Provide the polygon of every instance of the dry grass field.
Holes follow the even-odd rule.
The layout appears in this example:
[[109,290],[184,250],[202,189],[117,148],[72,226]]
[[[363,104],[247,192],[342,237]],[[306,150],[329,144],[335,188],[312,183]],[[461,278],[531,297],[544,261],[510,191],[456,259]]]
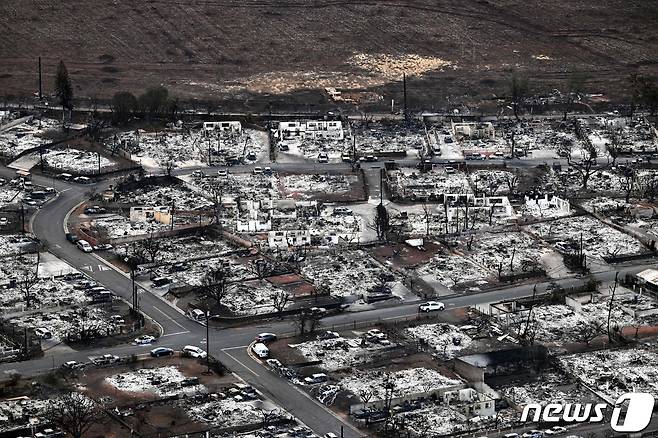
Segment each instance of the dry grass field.
[[67,62],[78,96],[107,97],[119,89],[139,92],[149,85],[164,84],[179,97],[221,96],[246,101],[264,96],[303,97],[307,103],[319,103],[322,95],[306,92],[327,87],[374,90],[388,98],[399,94],[399,82],[403,71],[411,76],[412,100],[420,106],[449,95],[481,98],[503,90],[512,69],[526,72],[536,85],[546,89],[557,88],[571,70],[588,72],[592,91],[616,92],[624,78],[634,71],[656,74],[658,70],[658,2],[641,0],[134,0],[2,0],[0,10],[0,95],[31,94],[36,88],[36,58],[43,56],[47,92],[52,88],[52,76],[59,58]]

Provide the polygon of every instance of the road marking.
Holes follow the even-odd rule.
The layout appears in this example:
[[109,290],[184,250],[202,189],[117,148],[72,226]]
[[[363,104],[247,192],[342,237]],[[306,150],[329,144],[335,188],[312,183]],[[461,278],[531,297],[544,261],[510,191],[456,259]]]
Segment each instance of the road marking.
[[156,306],[154,304],[153,309],[154,309],[161,313],[166,318],[182,329],[185,330],[186,328],[177,322],[163,311]]
[[178,335],[190,333],[190,331],[182,331],[178,332],[172,333],[162,335],[161,337],[165,337]]
[[223,349],[219,351],[221,351],[239,364],[257,377],[261,377],[258,374],[248,367],[243,363],[232,355]]
[[98,270],[101,271],[107,271],[112,270],[106,266],[102,264],[99,264],[98,266]]
[[86,266],[83,266],[79,269],[87,270],[85,271],[93,272],[93,270],[92,266],[88,265],[84,265]]
[[243,346],[228,347],[221,350],[221,351],[230,350],[239,349],[243,349],[249,347],[249,345],[241,345]]

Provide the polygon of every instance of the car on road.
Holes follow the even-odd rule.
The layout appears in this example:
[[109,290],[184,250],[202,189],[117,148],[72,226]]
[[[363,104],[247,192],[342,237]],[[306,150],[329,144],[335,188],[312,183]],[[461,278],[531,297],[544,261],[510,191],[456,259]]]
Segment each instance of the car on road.
[[445,307],[444,303],[439,302],[435,301],[430,301],[425,303],[424,303],[419,306],[419,311],[422,312],[441,311],[445,309]]
[[150,356],[155,357],[170,356],[174,354],[174,350],[170,348],[164,347],[158,347],[150,351]]
[[268,358],[269,354],[269,350],[264,343],[256,343],[252,346],[252,350],[259,358],[264,359]]
[[84,214],[96,214],[105,213],[106,211],[106,209],[102,207],[98,206],[94,206],[92,207],[88,207],[84,209]]
[[204,175],[203,171],[199,170],[196,170],[192,172],[192,176],[196,178],[202,178]]
[[551,428],[544,431],[545,436],[546,435],[558,435],[567,432],[566,428],[562,426],[555,426]]
[[289,146],[287,144],[283,143],[282,142],[279,146],[280,151],[284,151],[285,152],[289,150]]
[[77,362],[78,361],[67,361],[61,365],[61,368],[68,370],[72,370],[81,369],[85,367],[85,364]]
[[80,250],[86,253],[91,253],[93,250],[92,246],[86,240],[80,239],[81,240],[77,240],[76,244]]
[[147,345],[152,343],[157,339],[153,336],[149,335],[143,335],[134,339],[134,344],[139,345]]
[[329,158],[327,154],[325,153],[320,153],[318,156],[318,162],[321,163],[327,163],[329,162]]
[[82,176],[78,176],[73,179],[73,181],[79,184],[91,184],[92,182],[92,180],[88,177]]
[[451,166],[445,166],[445,170],[447,174],[452,174],[456,173],[456,170]]
[[256,336],[255,341],[259,343],[266,343],[273,342],[277,340],[277,336],[273,333],[264,332],[266,333],[261,333]]
[[183,347],[181,351],[183,355],[188,356],[194,358],[206,358],[207,356],[207,352],[199,347],[197,346],[188,345],[184,347]]
[[76,243],[79,239],[78,236],[72,233],[66,233],[65,238],[66,236],[66,240],[72,243]]
[[98,251],[99,250],[110,250],[114,247],[110,244],[102,244],[94,246],[93,245],[93,249]]
[[263,174],[263,168],[259,166],[255,166],[257,167],[254,167],[253,172],[255,174]]
[[522,434],[522,438],[542,438],[544,435],[542,431],[536,430],[531,430]]
[[378,161],[378,157],[373,155],[368,155],[361,157],[360,160],[366,162],[374,162]]
[[2,217],[1,219],[0,217],[0,227],[2,227],[7,226],[9,222],[7,218],[6,217]]
[[324,438],[339,438],[337,434],[331,432],[324,434]]
[[341,159],[343,162],[350,163],[352,162],[352,156],[349,154],[342,154],[341,157]]
[[517,433],[510,433],[503,435],[503,438],[519,438],[519,434]]
[[120,359],[118,356],[110,354],[105,354],[105,355],[92,359],[92,362],[96,365],[105,365],[117,363]]
[[224,169],[219,169],[217,173],[218,177],[223,178],[229,177],[228,176],[228,170]]

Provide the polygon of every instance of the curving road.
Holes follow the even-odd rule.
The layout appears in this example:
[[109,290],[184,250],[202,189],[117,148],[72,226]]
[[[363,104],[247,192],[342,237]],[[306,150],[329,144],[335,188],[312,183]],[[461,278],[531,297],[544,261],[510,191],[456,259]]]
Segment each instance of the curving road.
[[[364,436],[347,421],[298,388],[252,359],[248,353],[248,346],[258,332],[269,331],[281,334],[294,333],[294,327],[290,321],[269,321],[249,326],[226,329],[210,328],[210,352],[243,379],[266,395],[319,434],[340,432],[342,426],[346,438]],[[113,268],[94,254],[83,253],[65,239],[64,226],[69,211],[88,198],[89,189],[103,189],[114,181],[106,181],[91,185],[82,186],[37,175],[33,177],[34,184],[55,187],[59,193],[57,198],[41,207],[33,217],[32,231],[47,247],[50,252],[82,271],[117,295],[131,302],[131,282],[127,275]],[[177,349],[188,344],[198,345],[205,348],[206,327],[187,318],[161,298],[143,289],[139,292],[141,310],[162,327],[162,335],[157,344]],[[23,362],[0,365],[0,372],[19,371],[23,376],[45,372],[70,360],[87,361],[89,357],[110,353],[122,356],[147,352],[151,347],[125,345],[114,347],[73,352]],[[417,303],[368,311],[343,313],[323,319],[323,326],[329,328],[362,326],[369,322],[388,321],[417,317]],[[520,285],[477,294],[453,296],[443,299],[448,309],[529,296],[533,294],[532,285]],[[311,165],[315,169],[316,163],[274,164],[270,166],[276,170],[293,169],[301,172]],[[566,288],[584,283],[586,278],[565,278],[558,282]],[[615,270],[610,270],[593,274],[596,279],[606,281],[614,280]],[[623,271],[635,272],[652,264],[628,265]],[[0,176],[13,177],[14,170],[0,167]],[[347,164],[326,165],[338,171],[350,169]],[[548,283],[538,285],[539,293],[543,293]],[[239,166],[237,170],[248,171],[249,167]],[[377,163],[368,163],[367,167],[376,167]]]

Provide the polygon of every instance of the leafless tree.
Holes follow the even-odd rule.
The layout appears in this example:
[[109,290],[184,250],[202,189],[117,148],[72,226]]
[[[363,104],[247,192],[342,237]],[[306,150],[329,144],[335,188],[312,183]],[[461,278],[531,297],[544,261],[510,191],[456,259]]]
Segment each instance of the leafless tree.
[[563,94],[563,120],[566,121],[569,113],[572,112],[575,104],[580,98],[581,94],[583,93],[584,85],[587,79],[585,74],[578,72],[574,72],[567,81],[566,88]]
[[276,310],[280,317],[281,316],[287,304],[291,300],[291,295],[285,291],[281,290],[276,292],[272,297],[273,301],[273,306]]
[[388,212],[385,206],[381,203],[375,207],[375,216],[372,223],[368,224],[368,227],[376,232],[378,240],[383,241],[387,240],[388,233],[390,230],[390,220]]
[[611,321],[613,308],[614,304],[614,300],[618,284],[618,278],[619,274],[618,271],[615,275],[614,285],[609,286],[609,288],[611,295],[608,307],[607,326],[607,333],[609,342],[612,342],[613,340],[611,328]]
[[272,264],[265,259],[257,259],[253,261],[249,264],[249,269],[261,282],[267,277],[271,274],[274,268]]
[[51,402],[49,409],[48,407],[46,418],[74,438],[82,438],[88,431],[100,418],[100,412],[95,403],[90,399],[78,393],[73,392],[66,394]]
[[307,333],[314,333],[317,328],[320,324],[320,316],[312,312],[304,310],[295,316],[294,322],[299,332],[302,336]]
[[281,416],[281,411],[278,409],[269,409],[261,408],[259,409],[262,419],[262,428],[266,429],[269,426],[277,419]]
[[589,346],[592,340],[601,335],[605,333],[605,329],[604,322],[595,318],[594,320],[582,323],[577,326],[574,333],[575,337],[580,341],[585,343]]
[[202,283],[200,289],[202,293],[206,298],[214,301],[218,308],[222,306],[223,301],[231,291],[231,286],[228,281],[231,272],[225,267],[223,266],[210,270],[202,280]]
[[24,265],[19,274],[17,284],[25,302],[26,307],[30,308],[33,302],[34,298],[32,294],[32,288],[39,282],[38,275],[40,260],[40,252],[36,252],[36,260],[34,268],[27,266],[29,262],[27,258],[22,258]]
[[157,256],[161,250],[162,245],[162,241],[156,238],[152,230],[147,237],[139,242],[139,245],[143,251],[142,254],[148,255],[149,263],[155,263]]
[[425,221],[426,231],[425,236],[428,237],[430,236],[430,227],[433,216],[431,210],[431,208],[425,203],[422,204],[422,205],[424,221]]
[[519,121],[520,120],[519,113],[520,115],[520,110],[523,105],[529,89],[528,81],[527,78],[520,76],[516,71],[512,75],[509,85],[510,101],[516,120]]

